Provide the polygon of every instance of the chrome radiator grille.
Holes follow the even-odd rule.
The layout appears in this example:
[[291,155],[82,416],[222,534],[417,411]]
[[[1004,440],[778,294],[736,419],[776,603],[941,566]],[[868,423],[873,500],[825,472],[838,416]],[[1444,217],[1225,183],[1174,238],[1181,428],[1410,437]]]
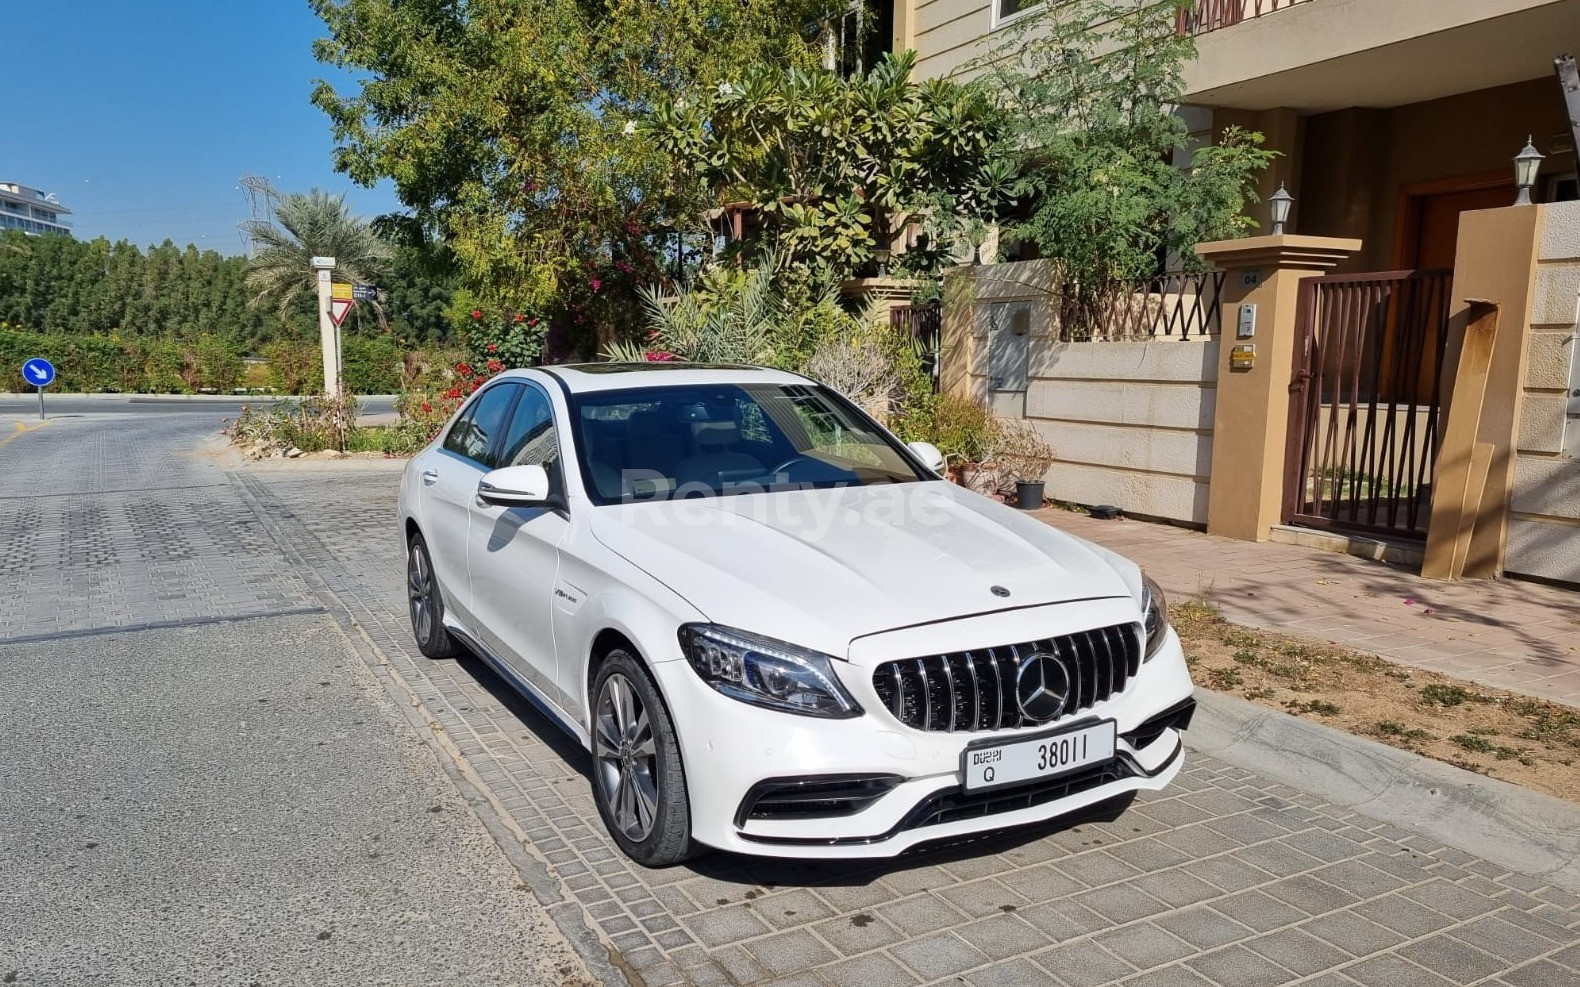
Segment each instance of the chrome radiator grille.
[[1016,645],[890,661],[877,667],[872,678],[877,695],[898,720],[915,729],[939,732],[1003,730],[1042,725],[1022,714],[1016,695],[1016,681],[1022,661],[1033,654],[1053,655],[1064,668],[1071,691],[1060,718],[1089,708],[1123,691],[1131,677],[1138,673],[1142,658],[1142,631],[1139,624],[1122,624]]

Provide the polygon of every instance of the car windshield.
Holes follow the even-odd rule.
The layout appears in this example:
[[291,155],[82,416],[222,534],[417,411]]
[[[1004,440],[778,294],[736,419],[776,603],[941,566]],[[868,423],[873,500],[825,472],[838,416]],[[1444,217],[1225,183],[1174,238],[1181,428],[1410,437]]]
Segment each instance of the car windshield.
[[664,386],[583,393],[575,399],[573,412],[583,472],[590,496],[599,503],[758,493],[772,490],[856,486],[924,480],[898,444],[847,401],[824,387],[809,384],[721,384]]

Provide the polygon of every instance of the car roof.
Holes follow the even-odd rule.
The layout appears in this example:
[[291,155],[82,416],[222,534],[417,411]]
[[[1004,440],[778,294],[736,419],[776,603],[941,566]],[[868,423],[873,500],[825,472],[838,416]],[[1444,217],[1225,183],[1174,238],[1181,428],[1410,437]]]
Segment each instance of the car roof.
[[807,378],[777,369],[743,365],[713,364],[692,364],[675,361],[655,361],[638,363],[594,363],[551,365],[520,373],[524,376],[543,374],[557,378],[573,394],[636,388],[720,384],[807,384]]

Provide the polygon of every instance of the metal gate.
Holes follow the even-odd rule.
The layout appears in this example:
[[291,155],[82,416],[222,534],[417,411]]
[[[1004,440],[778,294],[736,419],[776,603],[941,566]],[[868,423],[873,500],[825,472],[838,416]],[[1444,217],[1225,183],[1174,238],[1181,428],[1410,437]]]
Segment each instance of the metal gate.
[[1430,513],[1430,496],[1440,438],[1441,391],[1452,271],[1402,271],[1311,278],[1301,284],[1284,493],[1284,523],[1424,539]]

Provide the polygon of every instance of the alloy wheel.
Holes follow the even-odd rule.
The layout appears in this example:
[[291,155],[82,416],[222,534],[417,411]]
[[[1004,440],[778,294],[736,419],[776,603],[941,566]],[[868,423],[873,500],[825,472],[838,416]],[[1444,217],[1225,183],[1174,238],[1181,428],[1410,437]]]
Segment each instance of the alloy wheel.
[[656,748],[652,726],[641,700],[629,679],[620,673],[606,678],[598,698],[594,728],[595,773],[600,794],[616,825],[626,837],[634,841],[644,840],[652,830],[656,820],[659,802]]
[[432,639],[435,606],[432,573],[426,553],[419,544],[414,543],[410,548],[408,563],[408,578],[411,618],[414,630],[419,642],[426,642]]

